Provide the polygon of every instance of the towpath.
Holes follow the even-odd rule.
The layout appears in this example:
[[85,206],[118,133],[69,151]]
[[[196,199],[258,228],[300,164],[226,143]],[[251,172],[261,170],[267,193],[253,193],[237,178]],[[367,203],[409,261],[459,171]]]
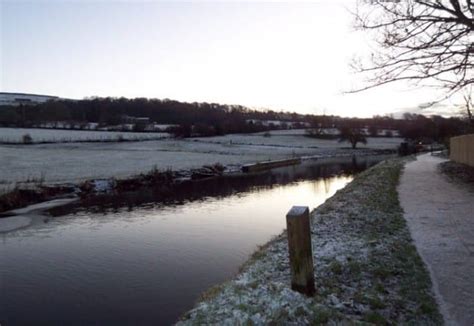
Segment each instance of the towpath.
[[439,171],[437,165],[445,160],[427,154],[419,156],[417,160],[407,164],[400,181],[398,189],[400,201],[412,236],[419,252],[429,269],[438,301],[447,325],[474,325],[474,193],[465,187],[450,180]]

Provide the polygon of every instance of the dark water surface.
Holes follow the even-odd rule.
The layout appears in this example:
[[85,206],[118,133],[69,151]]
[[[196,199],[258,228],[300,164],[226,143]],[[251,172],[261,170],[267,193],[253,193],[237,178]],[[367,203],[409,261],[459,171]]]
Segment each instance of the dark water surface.
[[367,159],[306,162],[298,166],[282,168],[249,177],[245,180],[239,179],[198,183],[196,187],[202,190],[201,197],[194,191],[179,199],[179,204],[160,204],[147,201],[131,209],[127,207],[101,213],[84,209],[72,214],[52,218],[46,223],[0,235],[0,325],[165,325],[173,323],[182,313],[191,308],[201,292],[232,277],[257,246],[266,242],[285,228],[285,214],[292,205],[305,205],[314,209],[350,181],[353,175],[382,158]]

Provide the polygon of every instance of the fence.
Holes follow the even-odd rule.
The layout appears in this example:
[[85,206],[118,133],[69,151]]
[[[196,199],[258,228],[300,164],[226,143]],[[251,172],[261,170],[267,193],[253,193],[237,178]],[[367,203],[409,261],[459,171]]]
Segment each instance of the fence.
[[454,137],[450,139],[450,159],[454,161],[459,163],[463,163],[474,167],[474,134],[469,134],[471,135],[466,135]]

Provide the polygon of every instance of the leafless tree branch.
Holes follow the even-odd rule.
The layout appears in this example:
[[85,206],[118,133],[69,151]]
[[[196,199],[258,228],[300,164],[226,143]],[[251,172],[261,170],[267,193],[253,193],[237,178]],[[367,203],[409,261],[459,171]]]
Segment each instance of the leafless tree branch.
[[359,3],[355,14],[356,28],[374,33],[378,51],[372,54],[370,62],[365,62],[355,68],[359,72],[364,73],[368,76],[366,85],[351,92],[357,92],[399,81],[413,81],[418,84],[432,79],[451,94],[458,92],[473,84],[474,52],[474,6],[471,0],[366,0]]

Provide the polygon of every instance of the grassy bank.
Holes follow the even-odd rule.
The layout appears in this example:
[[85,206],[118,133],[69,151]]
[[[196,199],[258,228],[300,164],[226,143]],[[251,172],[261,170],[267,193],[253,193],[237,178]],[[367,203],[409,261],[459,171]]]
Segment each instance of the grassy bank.
[[442,324],[442,319],[432,293],[430,278],[413,244],[400,207],[396,188],[403,165],[401,160],[392,160],[380,164],[358,175],[355,180],[316,210],[312,216],[312,238],[317,294],[311,299],[290,290],[290,273],[288,259],[287,239],[284,233],[257,251],[245,265],[235,279],[206,292],[194,309],[184,315],[181,324],[310,324],[352,322],[365,322],[379,324]]

